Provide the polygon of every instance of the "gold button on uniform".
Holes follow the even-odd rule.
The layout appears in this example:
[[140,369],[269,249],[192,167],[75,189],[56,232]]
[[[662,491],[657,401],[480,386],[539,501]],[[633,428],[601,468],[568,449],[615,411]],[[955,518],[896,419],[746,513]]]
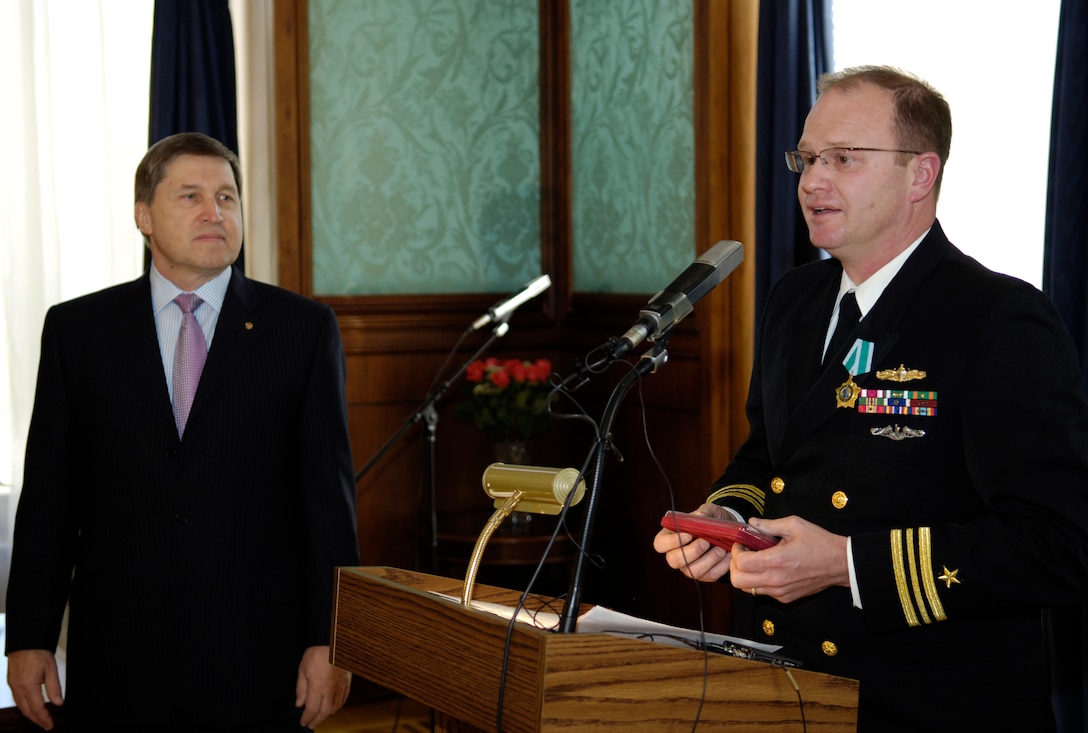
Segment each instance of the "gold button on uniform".
[[831,502],[834,508],[838,509],[842,509],[847,505],[849,498],[845,492],[841,491],[837,491],[832,495]]
[[775,626],[773,622],[769,619],[765,619],[762,623],[762,630],[766,636],[773,637],[775,633]]
[[783,479],[779,477],[774,477],[771,481],[771,489],[775,494],[779,494],[783,492],[785,488],[785,483]]
[[821,644],[821,649],[824,654],[829,657],[836,656],[838,652],[837,645],[830,641],[825,640]]

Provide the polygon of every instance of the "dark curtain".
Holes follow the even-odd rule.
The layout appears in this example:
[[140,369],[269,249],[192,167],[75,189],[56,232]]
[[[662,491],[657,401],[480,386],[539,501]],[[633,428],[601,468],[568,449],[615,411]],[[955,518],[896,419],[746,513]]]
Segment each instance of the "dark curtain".
[[154,10],[150,102],[149,145],[171,134],[190,131],[202,132],[217,139],[238,154],[234,47],[232,25],[227,0],[156,0]]
[[795,149],[807,115],[816,98],[816,79],[832,67],[831,25],[826,0],[779,0],[760,3],[757,80],[756,199],[756,317],[758,321],[771,286],[786,272],[799,264],[818,258],[819,253],[811,244],[797,198],[797,175],[786,169],[783,152]]
[[[217,139],[238,155],[235,62],[232,23],[227,0],[154,0],[149,120],[149,145],[175,133],[192,131],[204,133]],[[151,264],[148,252],[145,256],[145,266]],[[243,252],[236,264],[243,266]]]
[[[1060,13],[1052,113],[1050,161],[1045,229],[1043,286],[1058,308],[1075,342],[1080,356],[1085,388],[1088,389],[1088,206],[1088,173],[1083,160],[1088,140],[1088,54],[1084,41],[1088,36],[1088,5],[1080,0],[1063,0]],[[1088,731],[1088,606],[1052,608],[1045,619],[1049,640],[1054,705],[1060,732]]]

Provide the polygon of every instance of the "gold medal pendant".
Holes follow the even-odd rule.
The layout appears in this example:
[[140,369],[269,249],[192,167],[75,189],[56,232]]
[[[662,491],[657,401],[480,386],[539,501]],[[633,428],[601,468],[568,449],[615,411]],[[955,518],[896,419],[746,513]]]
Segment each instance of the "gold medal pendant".
[[836,388],[836,408],[843,408],[854,409],[860,392],[860,388],[853,380],[853,376],[851,373],[846,381]]

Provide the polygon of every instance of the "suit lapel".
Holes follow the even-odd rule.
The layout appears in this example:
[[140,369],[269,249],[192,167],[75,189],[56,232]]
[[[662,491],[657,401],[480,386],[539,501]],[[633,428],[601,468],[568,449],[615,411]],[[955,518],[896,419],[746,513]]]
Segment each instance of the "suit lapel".
[[198,386],[190,413],[190,421],[212,397],[230,373],[237,362],[248,350],[254,342],[261,330],[255,326],[253,315],[258,306],[258,298],[252,285],[237,269],[232,268],[232,278],[215,329],[214,336]]
[[151,403],[173,423],[173,411],[170,401],[152,306],[149,273],[145,272],[143,277],[122,288],[116,301],[117,313],[114,323],[116,328],[116,353],[125,355],[130,361],[129,367],[138,385],[139,391],[150,396]]
[[[835,387],[845,379],[846,373],[841,364],[833,363],[825,366],[821,364],[823,344],[838,290],[839,278],[827,281],[820,290],[819,300],[821,307],[812,309],[811,314],[799,319],[795,339],[796,347],[788,365],[789,392],[791,409],[779,447],[779,456],[788,455],[804,437],[808,435],[832,415],[833,410],[827,409],[828,404],[834,407],[834,401],[830,398]],[[841,275],[841,270],[836,270],[837,275]]]
[[798,287],[791,287],[792,282],[784,284],[781,295],[772,295],[772,304],[783,298],[780,314],[770,315],[760,349],[762,381],[761,388],[767,444],[773,459],[777,460],[789,433],[794,431],[793,425],[801,416],[801,411],[820,376],[820,356],[831,308],[841,275],[841,269],[834,260],[805,265],[805,271],[813,274],[808,277],[801,276]]
[[[788,374],[791,403],[797,405],[787,423],[777,454],[780,459],[790,454],[804,440],[834,415],[838,409],[835,398],[836,389],[848,378],[848,372],[841,362],[834,362],[819,370],[819,350],[811,366],[804,364],[805,351],[812,352],[811,344],[804,346],[813,336],[806,337],[800,330],[805,327],[823,339],[831,313],[829,307],[822,322],[814,323],[808,318],[799,318],[797,359],[790,359]],[[930,232],[889,284],[875,305],[859,324],[851,341],[861,338],[874,344],[873,370],[878,369],[899,340],[899,324],[907,313],[922,283],[945,256],[950,246],[939,224],[935,222]],[[855,378],[859,385],[867,387],[872,378],[872,371]],[[818,369],[818,378],[805,382],[806,375],[810,375]],[[832,303],[838,287],[825,296]],[[800,402],[794,402],[792,398],[801,394]]]
[[824,370],[820,363],[830,315],[838,289],[838,277],[833,282],[829,281],[821,290],[815,301],[821,304],[819,308],[811,308],[798,319],[790,341],[791,345],[787,363],[789,405],[793,411],[803,402]]

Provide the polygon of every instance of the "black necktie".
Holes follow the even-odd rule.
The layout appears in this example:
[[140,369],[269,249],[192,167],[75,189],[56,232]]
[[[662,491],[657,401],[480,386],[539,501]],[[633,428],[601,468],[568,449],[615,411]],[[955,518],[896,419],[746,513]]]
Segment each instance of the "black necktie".
[[823,360],[825,364],[842,350],[850,333],[855,329],[860,318],[860,312],[856,299],[855,293],[852,289],[843,295],[839,305],[839,311],[837,323]]

